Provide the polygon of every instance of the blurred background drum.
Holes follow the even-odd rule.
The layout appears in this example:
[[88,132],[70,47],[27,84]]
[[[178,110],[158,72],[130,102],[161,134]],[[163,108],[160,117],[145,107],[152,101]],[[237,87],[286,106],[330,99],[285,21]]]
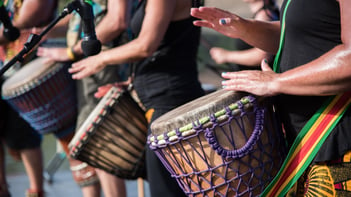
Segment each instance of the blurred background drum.
[[73,158],[83,161],[94,167],[102,169],[121,178],[130,179],[136,179],[139,177],[144,177],[144,155],[147,136],[147,121],[144,115],[144,111],[130,94],[129,91],[121,90],[113,86],[106,95],[102,99],[79,129],[71,141],[69,145],[71,151],[70,154]]
[[165,114],[153,122],[151,129],[152,133],[148,139],[148,143],[171,174],[176,179],[185,193],[190,196],[258,196],[275,176],[285,158],[286,150],[282,131],[272,110],[272,106],[267,99],[258,99],[252,96],[222,89],[181,106]]
[[2,98],[6,101],[36,130],[41,134],[53,133],[59,137],[74,130],[77,116],[76,84],[68,72],[69,63],[56,63],[46,58],[36,58],[24,66],[5,81],[2,87]]

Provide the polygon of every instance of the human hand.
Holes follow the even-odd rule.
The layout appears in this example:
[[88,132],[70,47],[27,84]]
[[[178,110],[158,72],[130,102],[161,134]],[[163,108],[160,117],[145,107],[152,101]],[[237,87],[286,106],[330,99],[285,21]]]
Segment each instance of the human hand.
[[107,84],[103,86],[100,86],[97,91],[94,95],[95,98],[100,98],[104,96],[112,87],[116,87],[121,89],[125,89],[129,86],[131,82],[131,78],[129,76],[129,79],[127,81],[112,83]]
[[227,53],[228,51],[222,48],[216,47],[212,47],[214,48],[211,48],[209,52],[211,56],[212,59],[218,64],[228,63],[227,62],[227,57],[226,59]]
[[229,37],[234,38],[238,38],[242,32],[241,27],[243,25],[244,19],[236,15],[224,10],[218,8],[212,7],[201,7],[197,8],[192,8],[191,11],[191,15],[194,17],[201,19],[202,20],[198,20],[194,21],[194,25],[197,26],[205,27],[210,28]]
[[230,72],[222,73],[222,77],[229,80],[222,81],[222,85],[224,89],[228,90],[241,91],[247,92],[255,95],[262,96],[273,96],[279,94],[278,89],[278,85],[277,81],[279,74],[274,72],[266,62],[264,59],[261,63],[261,71],[257,70],[248,70],[237,72]]
[[55,61],[59,62],[70,61],[70,59],[68,55],[67,54],[67,48],[52,48],[42,47],[38,47],[37,51],[37,55],[43,57],[47,57]]
[[94,55],[96,56],[91,56],[81,60],[75,63],[73,63],[71,67],[68,71],[72,74],[72,78],[78,80],[87,77],[96,73],[97,73],[103,69],[106,65],[103,64],[98,55]]
[[97,91],[94,95],[95,98],[99,98],[98,99],[103,97],[114,85],[113,83],[110,83],[103,86],[100,86]]

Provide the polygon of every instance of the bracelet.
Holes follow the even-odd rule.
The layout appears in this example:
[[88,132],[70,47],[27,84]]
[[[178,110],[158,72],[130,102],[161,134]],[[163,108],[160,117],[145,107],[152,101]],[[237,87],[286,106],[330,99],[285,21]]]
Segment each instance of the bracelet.
[[66,51],[67,51],[67,54],[70,60],[72,61],[76,60],[76,56],[74,52],[73,53],[73,48],[72,47],[68,47]]

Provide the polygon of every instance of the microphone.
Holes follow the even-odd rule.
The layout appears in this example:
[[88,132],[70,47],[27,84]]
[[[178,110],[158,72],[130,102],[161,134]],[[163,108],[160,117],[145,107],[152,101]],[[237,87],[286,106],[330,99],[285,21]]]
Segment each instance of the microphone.
[[82,23],[83,37],[81,45],[83,52],[85,56],[90,56],[98,54],[101,50],[101,42],[97,39],[95,31],[94,18],[94,16],[92,6],[92,1],[90,0],[79,0],[79,5],[77,11],[80,16],[82,20]]
[[1,0],[0,3],[0,19],[3,24],[4,27],[3,32],[4,37],[10,41],[14,41],[15,40],[20,36],[20,30],[13,26],[8,14],[8,12],[4,5],[4,2]]

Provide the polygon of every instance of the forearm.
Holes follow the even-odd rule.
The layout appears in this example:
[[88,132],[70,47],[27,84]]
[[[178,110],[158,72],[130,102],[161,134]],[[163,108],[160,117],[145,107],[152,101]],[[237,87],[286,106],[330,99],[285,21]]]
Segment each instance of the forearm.
[[259,66],[262,60],[266,58],[268,58],[269,55],[265,52],[257,48],[250,48],[252,49],[242,50],[229,51],[226,58],[227,61],[226,62],[248,66]]
[[136,39],[128,43],[100,53],[101,58],[104,65],[117,65],[119,64],[132,62],[140,60],[150,56],[152,53],[152,51],[146,47],[149,46],[140,39]]
[[319,58],[311,62],[291,70],[287,71],[283,73],[277,78],[278,90],[279,93],[299,95],[332,95],[351,90],[351,67],[349,63],[348,63],[351,58],[351,49],[345,45],[339,45],[330,51]]
[[277,51],[279,47],[280,31],[280,22],[276,21],[271,22],[267,21],[249,20],[251,19],[247,20],[244,20],[241,29],[240,28],[241,33],[239,38],[243,40],[249,44],[262,50],[270,53],[275,54]]

